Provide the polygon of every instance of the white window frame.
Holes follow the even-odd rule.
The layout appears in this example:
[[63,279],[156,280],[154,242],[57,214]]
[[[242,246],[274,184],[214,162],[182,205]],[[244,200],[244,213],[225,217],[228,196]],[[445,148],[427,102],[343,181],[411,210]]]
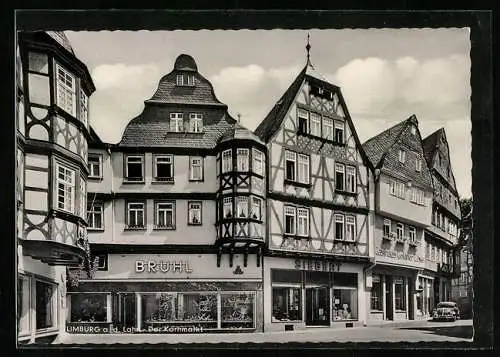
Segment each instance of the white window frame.
[[[87,219],[88,225],[87,230],[104,230],[104,204],[101,202],[93,202],[87,210]],[[96,222],[99,221],[95,218],[98,217],[100,216],[100,227],[97,227]]]
[[297,182],[308,184],[310,183],[310,177],[309,173],[310,169],[310,156],[308,155],[302,154],[298,154],[297,157],[297,161],[296,165],[297,171]]
[[229,149],[222,152],[222,173],[225,173],[230,172],[233,170],[232,151],[233,150]]
[[406,151],[402,149],[399,149],[398,152],[398,160],[399,162],[404,164],[406,160]]
[[182,74],[177,74],[176,77],[176,85],[179,86],[183,86],[184,84],[184,75]]
[[[87,158],[87,162],[89,173],[88,178],[98,179],[102,178],[102,155],[99,154],[89,153]],[[95,172],[96,170],[94,169],[96,164],[97,164],[99,173],[97,176]],[[97,158],[97,161],[92,161],[91,158]]]
[[[174,159],[173,155],[155,155],[154,158],[154,179],[157,181],[173,181],[174,179]],[[158,175],[158,164],[170,164],[170,176],[160,177]]]
[[[193,202],[188,202],[188,224],[191,225],[202,225],[202,202],[200,201],[191,201]],[[196,212],[197,210],[199,213],[199,217],[200,221],[198,222],[193,222],[193,218],[194,216],[192,212]]]
[[[289,150],[285,150],[285,179],[291,181],[297,181],[297,175],[298,177],[297,168],[297,153]],[[293,162],[294,173],[294,177],[292,178],[287,177],[287,171],[288,173],[287,166],[287,162],[290,162],[288,161]]]
[[[58,293],[59,289],[57,284],[51,281],[49,281],[32,276],[30,282],[30,284],[32,280],[34,284],[32,286],[35,293],[30,296],[36,295],[36,283],[39,282],[46,284],[50,286],[52,291],[50,301],[51,306],[52,322],[52,326],[37,329],[36,325],[36,318],[32,328],[38,333],[43,333],[43,332],[56,330],[59,326],[58,315]],[[37,313],[36,308],[36,300],[29,304],[36,316]],[[31,312],[29,316],[32,316]],[[30,292],[32,290],[30,287]]]
[[182,132],[184,131],[183,114],[184,113],[180,113],[176,112],[177,113],[170,113],[170,124],[169,128],[171,132]]
[[188,74],[187,77],[187,86],[195,86],[195,78],[194,74]]
[[414,187],[412,188],[411,197],[411,202],[421,205],[425,205],[425,195],[424,191],[418,188]]
[[309,113],[307,110],[300,108],[298,108],[297,111],[297,127],[299,131],[300,129],[300,118],[305,119],[306,127],[304,132],[302,133],[304,134],[309,133],[309,126],[310,128],[309,119]]
[[[127,202],[127,224],[128,228],[143,228],[146,226],[146,222],[145,212],[146,206],[144,202],[136,202],[130,201],[132,202]],[[131,215],[129,213],[134,212],[134,224],[130,221]],[[138,212],[142,212],[142,225],[138,218],[139,217]]]
[[[223,219],[230,218],[234,217],[233,206],[233,198],[231,197],[224,197],[223,200]],[[230,213],[230,215],[229,216],[226,214]]]
[[334,141],[334,121],[332,118],[326,117],[323,116],[323,124],[322,122],[323,128],[323,138],[328,139],[326,140]]
[[89,114],[88,107],[89,103],[88,102],[88,97],[83,90],[84,89],[80,89],[80,107],[79,105],[80,111],[80,119],[87,128],[88,126],[88,112]]
[[191,132],[195,133],[199,133],[203,132],[203,114],[199,113],[190,113],[189,130]]
[[[204,170],[204,162],[203,157],[190,157],[189,160],[190,180],[193,181],[203,181]],[[195,176],[195,169],[199,169],[199,176]]]
[[249,162],[250,150],[247,148],[237,148],[237,171],[240,172],[247,172],[250,170],[249,167]]
[[[69,212],[74,214],[75,210],[76,190],[76,170],[73,169],[65,165],[60,163],[56,163],[56,204],[58,209]],[[58,177],[61,172],[64,177],[62,178]],[[60,189],[63,189],[61,194]]]
[[310,125],[309,123],[310,129],[310,134],[317,137],[321,137],[321,115],[317,114],[318,113],[311,112],[310,115]]
[[405,199],[406,191],[405,184],[402,182],[398,180],[394,179],[391,178],[389,182],[389,193],[392,195],[402,199]]
[[[335,188],[336,190],[345,191],[346,187],[346,178],[345,165],[341,163],[335,163]],[[337,188],[337,172],[340,173],[342,173],[343,177],[342,184],[342,188]]]
[[[344,215],[340,214],[335,214],[334,236],[334,239],[343,241],[345,238],[345,219]],[[342,231],[342,237],[338,237],[337,234],[337,223],[341,223],[342,224],[342,228],[341,233]]]
[[412,125],[411,126],[410,130],[412,135],[416,135],[416,126]]
[[[392,232],[392,223],[390,219],[384,218],[383,223],[383,230],[382,232],[384,237],[390,237]],[[385,227],[389,227],[388,232],[386,236]]]
[[[396,228],[396,237],[399,239],[404,239],[404,224],[400,223],[397,223]],[[401,233],[401,234],[398,233],[402,232]]]
[[308,237],[309,235],[309,209],[307,208],[303,208],[299,207],[298,209],[297,207],[297,235],[303,237]]
[[256,219],[262,221],[262,199],[261,199],[257,197],[252,197],[251,200],[251,218]]
[[249,218],[249,201],[248,196],[237,196],[236,199],[237,218]]
[[[346,123],[335,120],[334,123],[334,139],[336,143],[340,144],[344,144],[345,142],[345,124]],[[343,140],[338,140],[336,132],[341,131],[341,139]]]
[[[284,234],[291,235],[295,235],[296,233],[297,228],[296,211],[296,207],[286,205],[288,206],[284,206],[284,224],[283,226],[284,230]],[[287,227],[286,218],[288,217],[292,217],[293,219],[293,225],[289,228],[292,228],[292,231],[288,232],[287,231]]]
[[[356,167],[348,165],[346,165],[345,180],[346,186],[345,184],[345,189],[347,192],[356,193],[357,191],[356,171]],[[352,178],[352,183],[350,179],[350,178]]]
[[415,163],[416,167],[415,165],[415,171],[420,172],[422,171],[422,159],[418,158],[417,158]]
[[408,229],[408,237],[410,242],[416,242],[416,228],[412,226],[409,226]]
[[261,176],[264,176],[264,153],[254,148],[255,149],[252,149],[253,172]]
[[[125,167],[126,171],[125,175],[125,179],[128,181],[136,182],[140,182],[144,180],[144,156],[140,155],[127,155],[125,159],[126,160]],[[139,159],[141,166],[141,176],[139,180],[139,178],[135,178],[131,179],[129,176],[129,160],[131,159]]]
[[357,217],[349,215],[345,217],[345,231],[346,229],[345,236],[345,240],[348,241],[355,241],[356,239],[357,234],[356,225],[356,218]]
[[[162,229],[175,229],[175,202],[171,201],[156,201],[155,204],[155,228]],[[171,226],[167,224],[167,212],[171,212],[172,218]],[[164,219],[165,225],[159,225],[160,220],[160,216],[162,213],[164,215]]]
[[[56,101],[58,106],[74,117],[76,117],[76,92],[77,82],[76,78],[70,71],[66,70],[63,66],[56,62]],[[63,78],[59,77],[62,75]]]

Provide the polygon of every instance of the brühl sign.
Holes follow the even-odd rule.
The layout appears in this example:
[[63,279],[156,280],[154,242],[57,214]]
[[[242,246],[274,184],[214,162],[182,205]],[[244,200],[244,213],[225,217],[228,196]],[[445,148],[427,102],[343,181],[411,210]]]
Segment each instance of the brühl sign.
[[135,263],[135,270],[137,273],[141,273],[145,272],[150,273],[165,273],[169,272],[176,273],[186,273],[191,274],[193,271],[190,261],[178,261],[158,260],[160,261],[150,260],[146,261],[142,260],[137,260]]

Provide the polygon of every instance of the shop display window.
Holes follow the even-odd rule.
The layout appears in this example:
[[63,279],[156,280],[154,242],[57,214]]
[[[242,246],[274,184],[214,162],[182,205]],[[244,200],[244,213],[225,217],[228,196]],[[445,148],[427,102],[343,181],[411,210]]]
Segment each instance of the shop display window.
[[242,293],[221,293],[221,311],[222,315],[221,328],[254,328],[254,294]]
[[372,278],[371,299],[371,310],[374,311],[381,311],[383,310],[382,305],[382,285],[380,277],[381,276],[375,275]]
[[56,287],[54,284],[42,281],[37,280],[35,284],[36,294],[36,298],[35,302],[36,306],[36,330],[52,328],[56,326],[55,322],[56,302]]
[[394,282],[395,296],[395,309],[401,311],[405,311],[406,309],[406,301],[405,286],[404,281],[401,277],[400,279],[396,279]]
[[272,311],[272,318],[273,322],[288,321],[302,321],[302,308],[301,289],[298,287],[272,287],[272,298],[273,302]]
[[18,331],[19,335],[24,335],[30,333],[30,281],[28,277],[22,276],[18,276],[17,305],[18,327]]
[[357,309],[358,304],[357,297],[357,290],[354,288],[333,288],[333,321],[348,320],[357,320],[358,316]]
[[70,322],[107,322],[107,294],[103,293],[70,293],[71,301],[71,309]]

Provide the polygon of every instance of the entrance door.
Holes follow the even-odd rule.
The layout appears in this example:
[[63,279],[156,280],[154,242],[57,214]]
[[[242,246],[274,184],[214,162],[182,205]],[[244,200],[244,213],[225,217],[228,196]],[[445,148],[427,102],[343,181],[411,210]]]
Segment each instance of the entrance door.
[[386,320],[392,320],[394,319],[393,302],[393,286],[392,277],[388,276],[386,276],[386,294],[385,298],[386,310]]
[[321,286],[319,287],[306,287],[306,302],[305,306],[306,310],[306,325],[311,326],[330,326],[330,314],[329,305],[330,299],[329,292],[329,288],[325,286]]
[[120,314],[120,321],[124,329],[129,331],[136,328],[137,324],[136,319],[136,298],[135,294],[121,294],[120,299],[121,299]]

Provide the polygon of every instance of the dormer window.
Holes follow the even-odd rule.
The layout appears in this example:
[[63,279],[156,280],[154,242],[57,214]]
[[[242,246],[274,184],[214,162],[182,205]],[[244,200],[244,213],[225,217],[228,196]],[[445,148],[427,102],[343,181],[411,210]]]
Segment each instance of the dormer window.
[[187,85],[190,86],[194,86],[195,84],[195,80],[194,75],[190,74],[188,75],[187,76]]
[[406,153],[405,151],[400,149],[398,152],[398,158],[399,162],[404,163],[405,163],[406,157]]
[[303,109],[298,109],[298,129],[299,133],[305,134],[308,133],[308,111],[307,111]]
[[190,132],[194,132],[197,133],[202,132],[203,126],[203,114],[197,113],[190,113]]
[[411,134],[414,135],[416,135],[416,127],[413,125],[412,124],[410,131],[411,129]]
[[177,86],[183,86],[184,84],[184,76],[181,74],[177,74],[176,78],[176,82]]
[[175,132],[182,132],[183,130],[183,117],[182,113],[171,113],[170,116],[170,131]]

